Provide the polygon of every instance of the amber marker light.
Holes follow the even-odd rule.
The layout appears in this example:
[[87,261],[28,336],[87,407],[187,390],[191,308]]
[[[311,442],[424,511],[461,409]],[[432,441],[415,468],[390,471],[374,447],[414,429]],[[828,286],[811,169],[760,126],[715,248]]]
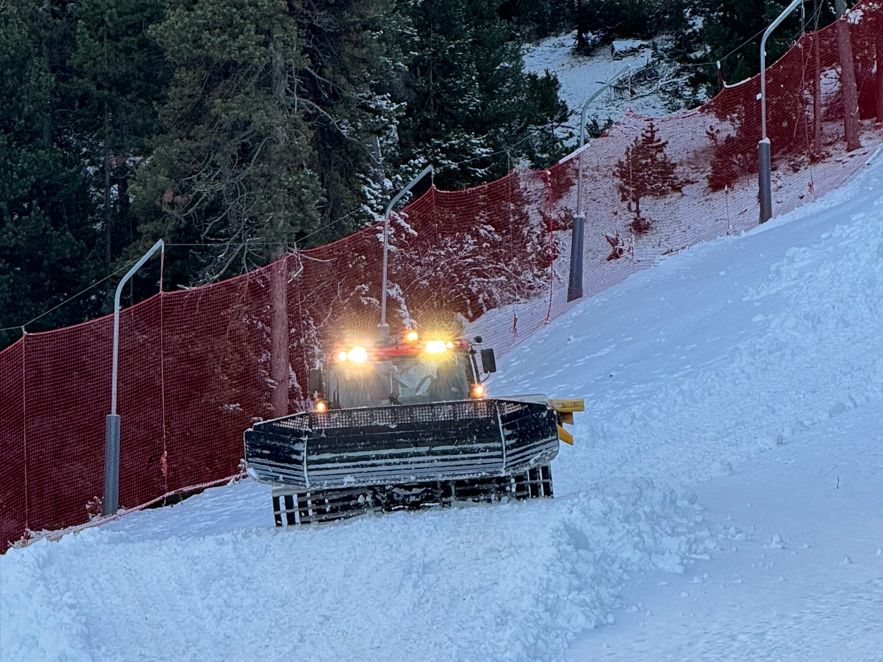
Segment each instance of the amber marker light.
[[316,412],[323,413],[321,412],[326,412],[328,407],[326,402],[322,400],[318,400],[316,403],[315,408]]
[[417,331],[413,330],[408,330],[405,334],[404,338],[406,342],[411,343],[416,343],[419,339],[419,335]]
[[481,399],[485,397],[486,393],[484,386],[480,384],[474,384],[471,389],[471,397],[475,399]]

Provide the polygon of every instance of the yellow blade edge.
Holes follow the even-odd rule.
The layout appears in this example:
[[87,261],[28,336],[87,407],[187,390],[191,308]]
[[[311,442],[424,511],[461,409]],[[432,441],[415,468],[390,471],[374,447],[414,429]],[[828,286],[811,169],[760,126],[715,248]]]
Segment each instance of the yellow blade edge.
[[585,412],[585,406],[584,399],[551,399],[547,402],[550,407],[558,412],[564,413],[581,412]]
[[574,444],[574,439],[573,435],[560,425],[557,425],[558,435],[559,439],[565,443],[572,445]]

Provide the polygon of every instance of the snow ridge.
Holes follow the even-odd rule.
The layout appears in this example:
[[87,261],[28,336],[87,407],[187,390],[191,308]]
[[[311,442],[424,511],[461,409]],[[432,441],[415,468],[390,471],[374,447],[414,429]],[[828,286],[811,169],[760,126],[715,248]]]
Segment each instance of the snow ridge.
[[[677,573],[716,546],[691,495],[660,488],[647,481],[633,481],[548,502],[469,507],[361,519],[329,527],[291,531],[256,528],[194,536],[182,531],[157,539],[133,539],[123,531],[87,530],[53,544],[45,540],[2,557],[2,650],[14,660],[102,660],[107,659],[198,660],[204,658],[286,660],[309,653],[309,659],[534,660],[557,660],[576,633],[612,621],[621,585],[632,572],[654,568]],[[270,502],[261,486],[245,483],[230,489],[244,512]],[[198,510],[202,495],[170,510]]]

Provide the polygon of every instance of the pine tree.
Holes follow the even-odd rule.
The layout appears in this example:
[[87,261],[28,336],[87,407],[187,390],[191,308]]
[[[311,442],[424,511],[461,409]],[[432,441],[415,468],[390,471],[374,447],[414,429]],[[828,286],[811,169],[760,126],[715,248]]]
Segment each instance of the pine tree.
[[76,46],[71,58],[73,74],[65,86],[70,106],[69,124],[83,146],[87,169],[95,174],[93,187],[101,193],[105,261],[110,264],[136,236],[129,212],[129,182],[136,168],[147,154],[147,143],[159,130],[155,106],[163,98],[168,77],[166,63],[158,44],[147,35],[147,30],[163,16],[161,0],[82,0],[74,6],[76,21]]
[[309,163],[317,174],[324,193],[324,205],[320,208],[323,223],[329,229],[314,240],[325,240],[350,232],[375,219],[390,197],[389,185],[398,172],[398,124],[405,107],[393,99],[398,78],[403,72],[406,55],[401,48],[408,21],[394,0],[345,0],[331,4],[320,0],[291,0],[291,5],[300,30],[303,55],[298,71],[304,116],[312,131],[312,153]]
[[[741,93],[737,89],[726,97],[727,102],[710,105],[718,122],[705,131],[714,151],[707,179],[710,191],[721,190],[743,177],[758,172],[757,144],[760,122],[760,105],[753,94]],[[775,68],[768,71],[767,86],[777,92],[767,95],[767,117],[773,158],[786,154],[799,153],[806,149],[808,134],[807,117],[814,113],[814,82],[809,80],[806,73],[813,54],[809,53],[803,63],[800,58],[791,57],[780,60]],[[733,128],[722,130],[727,125]]]
[[[0,24],[0,96],[3,100],[0,110],[0,327],[23,324],[74,294],[91,281],[95,275],[92,247],[95,243],[93,207],[83,168],[69,142],[71,137],[58,125],[57,116],[61,114],[55,63],[64,62],[69,52],[70,42],[64,19],[28,0],[9,0],[3,6],[3,20]],[[98,310],[94,298],[82,297],[46,316],[28,330],[38,330],[80,321]],[[0,334],[0,346],[15,340],[20,332]]]
[[406,46],[414,55],[409,65],[407,83],[400,98],[409,105],[400,129],[402,157],[404,161],[429,161],[436,166],[436,183],[444,188],[458,188],[503,175],[522,159],[535,166],[544,166],[557,159],[564,151],[553,130],[566,117],[566,107],[557,97],[558,84],[552,75],[538,76],[526,73],[514,26],[501,20],[497,13],[498,3],[493,0],[423,0],[413,6],[410,15],[413,26],[412,40]]
[[572,30],[575,18],[574,13],[576,3],[572,0],[504,0],[500,6],[498,12],[500,17],[505,20],[514,22],[519,28],[520,34],[529,39],[537,39],[567,31]]
[[586,38],[590,35],[597,35],[598,41],[607,42],[617,37],[629,37],[648,38],[654,36],[658,24],[652,19],[659,14],[657,3],[646,0],[595,0],[591,2],[581,3],[576,13],[576,23],[578,35],[578,49],[584,52],[591,47],[591,42]]
[[658,137],[655,124],[651,121],[627,148],[625,154],[615,167],[615,175],[618,180],[618,189],[622,201],[626,202],[628,210],[634,213],[634,219],[631,226],[637,235],[645,233],[650,230],[650,221],[642,216],[640,205],[641,199],[648,196],[661,197],[679,189],[683,184],[676,172],[676,166],[666,153],[667,142]]
[[[759,52],[760,34],[784,9],[788,3],[784,0],[697,0],[694,12],[702,22],[702,41],[708,50],[700,57],[704,61],[720,61],[722,81],[732,84],[757,74],[759,70]],[[769,38],[766,50],[767,62],[775,62],[793,43],[794,34],[799,31],[800,13],[795,11]],[[719,89],[718,81],[710,75],[705,81],[714,93]]]
[[[849,46],[854,58],[854,76],[857,86],[858,116],[850,118],[854,128],[858,131],[857,120],[875,118],[878,122],[883,121],[883,0],[865,0],[859,9],[849,13],[846,18]],[[844,112],[848,117],[845,80],[849,75],[841,72],[844,82],[840,101],[844,103]]]
[[149,237],[162,236],[175,240],[212,244],[214,250],[193,250],[187,272],[206,282],[266,262],[296,243],[299,237],[316,229],[321,195],[315,173],[309,168],[311,132],[304,118],[297,71],[303,65],[297,24],[285,0],[257,0],[246,4],[231,0],[202,3],[173,0],[165,19],[150,32],[163,48],[174,71],[167,100],[160,112],[165,131],[157,142],[149,163],[138,175],[137,188],[143,233]]
[[[433,223],[423,223],[419,230],[397,222],[393,237],[394,256],[391,262],[391,281],[402,295],[397,303],[425,324],[427,315],[436,313],[448,318],[454,315],[470,321],[491,309],[518,301],[529,300],[547,291],[550,284],[550,269],[561,247],[542,213],[548,191],[543,174],[527,171],[514,173],[504,180],[475,190],[468,219],[464,219],[458,206],[441,203],[434,207]],[[420,259],[406,259],[418,254]],[[405,259],[395,259],[401,254]]]

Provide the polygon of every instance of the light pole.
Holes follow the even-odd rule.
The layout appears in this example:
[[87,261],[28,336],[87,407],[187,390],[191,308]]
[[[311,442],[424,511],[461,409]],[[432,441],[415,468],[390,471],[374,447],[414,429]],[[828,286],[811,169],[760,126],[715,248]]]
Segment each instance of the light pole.
[[144,263],[158,251],[164,251],[164,240],[158,240],[136,263],[123,277],[116,288],[114,300],[114,315],[112,365],[111,412],[106,418],[105,456],[104,495],[102,503],[102,515],[114,514],[118,510],[119,492],[120,432],[120,417],[117,413],[118,367],[120,299],[122,288]]
[[761,126],[761,138],[758,145],[759,171],[758,177],[760,212],[760,223],[766,222],[772,215],[771,182],[771,144],[767,134],[766,111],[766,42],[771,34],[798,6],[802,6],[803,0],[793,0],[765,31],[762,37],[760,47],[760,76]]
[[[582,297],[583,251],[585,218],[582,209],[582,162],[583,152],[580,151],[578,162],[577,195],[576,210],[572,225],[570,265],[567,301],[571,301]],[[622,69],[599,88],[584,103],[581,110],[580,133],[580,150],[585,146],[585,132],[586,116],[590,103],[603,93],[617,80],[630,70],[630,65],[625,65]]]
[[433,173],[433,166],[430,165],[425,168],[417,175],[391,200],[386,209],[384,218],[383,241],[382,274],[381,309],[381,318],[379,327],[384,337],[388,337],[389,327],[386,320],[388,277],[388,264],[389,232],[390,216],[393,208],[416,184],[428,174]]

